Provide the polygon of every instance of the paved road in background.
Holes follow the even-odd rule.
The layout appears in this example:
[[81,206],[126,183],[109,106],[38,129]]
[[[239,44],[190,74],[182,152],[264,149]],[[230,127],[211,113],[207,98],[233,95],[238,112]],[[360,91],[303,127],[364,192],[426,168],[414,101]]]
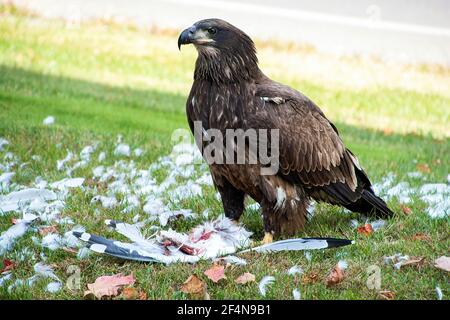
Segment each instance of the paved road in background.
[[256,0],[239,1],[235,0],[70,0],[63,1],[55,0],[14,0],[17,4],[24,5],[46,16],[53,17],[64,17],[72,19],[85,19],[108,16],[122,17],[141,25],[156,25],[163,27],[183,29],[198,20],[211,17],[222,18],[238,26],[252,36],[264,39],[273,38],[312,44],[321,50],[341,54],[350,54],[354,53],[376,55],[388,60],[411,62],[424,62],[444,64],[450,67],[450,1],[442,0]]

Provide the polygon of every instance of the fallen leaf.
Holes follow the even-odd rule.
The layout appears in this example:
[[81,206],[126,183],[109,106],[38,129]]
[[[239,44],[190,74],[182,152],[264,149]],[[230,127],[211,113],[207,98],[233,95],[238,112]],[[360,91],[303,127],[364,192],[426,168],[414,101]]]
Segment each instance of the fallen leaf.
[[73,254],[77,254],[78,252],[79,251],[72,248],[64,247],[62,247],[62,251],[63,250],[69,253]]
[[214,266],[204,272],[204,273],[209,279],[215,283],[222,279],[226,279],[226,277],[224,271],[224,266],[217,264],[214,265]]
[[450,257],[442,256],[441,257],[435,260],[434,262],[436,267],[445,271],[450,272]]
[[121,295],[125,300],[137,300],[139,297],[140,293],[136,288],[130,287],[126,287],[128,288],[124,288]]
[[401,262],[400,268],[402,267],[413,266],[417,266],[419,267],[423,265],[425,258],[426,257],[411,257],[411,258],[403,262]]
[[191,275],[183,284],[181,287],[181,291],[185,293],[196,294],[200,293],[203,291],[205,286],[204,282],[194,275]]
[[409,215],[413,212],[412,211],[410,208],[403,204],[400,205],[402,211],[405,215]]
[[9,271],[13,269],[15,265],[11,260],[4,258],[2,263],[0,265],[0,274],[4,272]]
[[139,294],[138,300],[147,300],[147,294],[145,292],[141,291]]
[[417,164],[416,167],[417,170],[423,173],[430,173],[431,171],[431,170],[428,164],[424,163],[419,163],[421,164]]
[[85,291],[84,296],[93,295],[99,299],[105,296],[117,296],[119,293],[119,289],[124,286],[129,285],[133,285],[135,281],[133,275],[125,276],[121,274],[109,276],[103,276],[96,278],[95,282],[87,285],[89,290]]
[[427,241],[431,242],[432,241],[431,237],[426,234],[422,233],[417,233],[411,238],[413,241],[424,240],[422,241]]
[[52,226],[43,227],[39,229],[39,233],[41,236],[45,236],[50,233],[58,233],[58,231],[56,225],[52,225]]
[[393,300],[395,297],[395,293],[391,291],[387,290],[383,291],[381,291],[378,293],[380,298],[384,300]]
[[333,286],[343,281],[344,279],[344,270],[342,270],[338,263],[331,271],[326,280],[326,283],[327,287]]
[[181,291],[188,294],[192,294],[194,297],[199,298],[205,298],[203,299],[207,300],[209,299],[209,295],[207,292],[207,287],[205,283],[196,276],[195,275],[191,275],[182,285],[180,289],[181,289]]
[[249,282],[254,282],[256,279],[254,275],[250,273],[246,272],[245,273],[239,276],[235,281],[237,284],[245,284]]
[[361,234],[368,235],[372,233],[373,233],[373,228],[371,224],[367,223],[363,225],[365,226],[361,226],[357,228],[357,232]]
[[309,284],[314,283],[318,281],[318,273],[314,272],[311,273],[302,275],[304,276],[302,278],[302,283],[305,284]]

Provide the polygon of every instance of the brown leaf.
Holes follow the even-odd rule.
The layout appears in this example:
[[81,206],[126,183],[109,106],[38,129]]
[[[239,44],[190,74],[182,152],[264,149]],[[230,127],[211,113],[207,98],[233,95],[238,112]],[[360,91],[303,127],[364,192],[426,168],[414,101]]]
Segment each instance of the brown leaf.
[[195,275],[191,275],[183,284],[181,287],[181,291],[185,293],[197,294],[202,292],[204,290],[205,284],[205,283],[196,276]]
[[124,288],[121,295],[125,300],[137,300],[139,297],[140,293],[136,288],[130,287],[126,287],[128,288]]
[[41,236],[45,236],[50,233],[58,233],[58,231],[56,225],[52,225],[52,226],[43,227],[39,229],[39,233]]
[[416,167],[417,170],[423,173],[430,173],[431,171],[431,170],[428,164],[424,163],[419,163],[421,164],[417,164]]
[[387,290],[383,291],[381,291],[378,293],[380,298],[384,300],[393,300],[395,297],[395,293],[391,291]]
[[417,233],[413,236],[412,236],[411,240],[416,241],[420,240],[425,241],[431,242],[432,240],[430,236],[426,234],[422,233]]
[[311,273],[302,275],[302,283],[305,284],[309,284],[314,283],[318,281],[318,273],[314,272]]
[[188,294],[192,294],[194,297],[199,298],[203,298],[207,300],[209,299],[209,295],[207,292],[207,287],[205,283],[196,276],[195,275],[191,275],[182,285],[180,289],[181,289],[181,291]]
[[147,294],[143,291],[142,290],[139,294],[138,300],[147,300]]
[[204,272],[204,273],[209,279],[215,283],[222,279],[226,279],[226,277],[224,271],[224,266],[216,264],[214,266]]
[[121,287],[128,285],[133,285],[135,281],[133,275],[125,276],[121,274],[110,276],[103,276],[96,278],[95,282],[87,285],[89,290],[85,291],[85,296],[89,295],[93,295],[99,299],[105,296],[117,296]]
[[64,247],[61,249],[69,253],[73,254],[77,254],[78,252],[79,251],[72,248]]
[[343,270],[338,266],[340,265],[336,265],[331,271],[326,280],[326,283],[327,287],[333,286],[343,281],[344,279],[344,270]]
[[373,233],[373,229],[371,224],[367,223],[363,226],[361,226],[357,228],[357,232],[361,234],[368,235],[372,233]]
[[435,260],[434,262],[436,267],[445,271],[450,272],[450,257],[442,256],[441,257]]
[[419,267],[423,265],[425,258],[426,257],[412,257],[408,260],[403,262],[402,263],[400,267],[415,266]]
[[245,284],[249,282],[254,282],[255,280],[255,276],[253,274],[246,272],[245,273],[241,275],[236,279],[235,278],[235,283],[240,284]]
[[403,204],[400,205],[402,211],[405,215],[409,215],[413,212],[412,211],[410,208]]

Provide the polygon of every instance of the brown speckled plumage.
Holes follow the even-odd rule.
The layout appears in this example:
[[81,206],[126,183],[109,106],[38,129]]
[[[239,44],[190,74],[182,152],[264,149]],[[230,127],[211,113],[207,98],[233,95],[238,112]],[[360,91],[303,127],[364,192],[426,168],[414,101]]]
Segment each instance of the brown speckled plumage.
[[280,133],[280,169],[276,175],[268,176],[260,175],[260,164],[211,164],[210,168],[214,183],[221,195],[226,216],[238,220],[244,209],[244,199],[247,194],[261,204],[265,231],[277,234],[293,235],[305,225],[308,203],[313,199],[343,206],[353,211],[387,216],[392,214],[385,202],[373,193],[369,179],[360,166],[357,159],[344,145],[336,128],[313,102],[301,93],[285,85],[275,82],[264,75],[259,68],[254,45],[252,41],[245,33],[226,22],[218,19],[210,19],[197,22],[192,30],[202,30],[204,36],[209,34],[208,43],[184,42],[194,44],[198,51],[198,58],[195,65],[194,82],[186,104],[186,111],[190,127],[194,132],[194,121],[201,121],[204,129],[219,129],[224,135],[226,129],[263,129],[278,128]]

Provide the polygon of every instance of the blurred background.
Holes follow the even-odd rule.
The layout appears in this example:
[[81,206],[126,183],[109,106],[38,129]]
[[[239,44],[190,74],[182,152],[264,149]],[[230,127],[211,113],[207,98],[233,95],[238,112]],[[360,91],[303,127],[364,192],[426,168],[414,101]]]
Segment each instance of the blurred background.
[[[270,77],[300,90],[318,104],[332,121],[360,128],[377,130],[386,133],[411,133],[441,138],[450,136],[450,2],[443,0],[340,0],[249,0],[245,1],[201,0],[10,0],[2,2],[1,46],[0,63],[4,72],[3,85],[10,84],[6,91],[16,89],[18,80],[28,76],[17,76],[17,69],[23,72],[32,72],[35,77],[57,77],[85,82],[90,95],[99,84],[122,90],[114,99],[100,102],[98,117],[104,117],[105,107],[116,100],[132,99],[132,106],[149,115],[157,111],[171,113],[178,121],[169,121],[169,128],[186,124],[184,116],[184,103],[191,86],[196,52],[192,46],[185,46],[180,53],[176,44],[179,33],[199,20],[212,17],[225,19],[248,33],[255,41],[261,68]],[[155,121],[152,125],[142,117],[130,118],[125,130],[139,130],[140,124],[153,132],[160,123]],[[54,96],[55,114],[61,111],[61,100]],[[29,121],[34,121],[34,114],[43,110],[31,108]],[[80,114],[77,118],[86,119],[88,128],[90,121],[88,115]],[[17,92],[13,91],[10,96],[17,103]],[[38,83],[34,88],[49,93]],[[60,92],[71,94],[66,88],[59,88]],[[62,112],[61,117],[70,119],[67,113]],[[124,129],[115,121],[110,124]],[[132,117],[124,114],[121,107],[121,117]]]
[[410,62],[436,63],[450,65],[450,2],[445,0],[273,0],[247,0],[241,1],[207,0],[90,0],[15,0],[14,3],[28,7],[48,17],[62,17],[74,20],[83,20],[95,18],[113,18],[119,21],[130,21],[142,26],[155,26],[167,28],[184,28],[198,20],[210,17],[222,18],[240,27],[252,36],[261,39],[277,39],[308,43],[322,50],[339,54],[364,54],[375,55],[385,59],[391,59]]

